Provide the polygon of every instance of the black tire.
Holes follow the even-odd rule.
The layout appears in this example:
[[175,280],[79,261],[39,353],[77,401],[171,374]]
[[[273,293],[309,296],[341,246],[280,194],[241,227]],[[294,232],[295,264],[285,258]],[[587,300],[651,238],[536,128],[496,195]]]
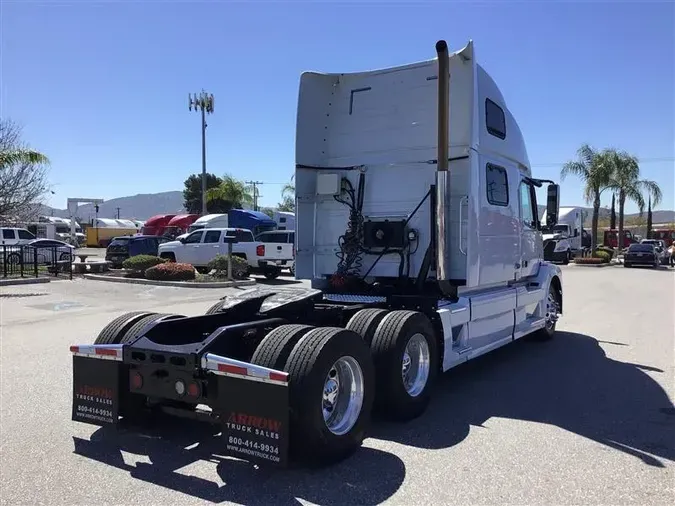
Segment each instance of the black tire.
[[[376,408],[388,418],[400,421],[411,420],[421,415],[426,409],[430,401],[431,393],[440,369],[438,339],[430,321],[423,313],[403,310],[391,312],[382,319],[375,333],[371,346],[371,350],[376,371],[377,387]],[[408,393],[403,382],[402,369],[404,354],[409,341],[416,333],[423,336],[428,348],[430,361],[427,381],[422,390],[414,396]]]
[[168,252],[170,253],[164,253],[160,254],[160,258],[162,258],[166,259],[170,262],[176,262],[176,258],[174,253]]
[[72,258],[72,255],[66,252],[62,252],[59,257],[59,260],[62,261],[68,260]]
[[571,257],[571,252],[567,250],[565,258],[562,262],[563,265],[568,265],[570,261]]
[[251,359],[251,363],[265,367],[278,370],[283,370],[293,349],[299,340],[315,327],[306,325],[289,324],[291,325],[282,325],[276,328],[266,335],[257,347]]
[[289,270],[292,276],[295,277],[295,263],[294,261],[289,269]]
[[182,315],[178,315],[163,313],[151,313],[146,316],[138,320],[126,331],[121,339],[120,343],[124,344],[131,341],[139,336],[146,326],[159,320],[166,317],[177,318],[185,317]]
[[206,315],[213,314],[220,312],[225,302],[224,300],[221,300],[209,307],[205,313]]
[[263,273],[266,279],[275,279],[280,275],[281,271],[281,269],[277,268],[266,268]]
[[[554,325],[547,325],[543,328],[533,333],[532,333],[531,337],[535,340],[540,341],[547,341],[553,338],[555,334],[557,321],[552,324]],[[559,299],[559,295],[552,284],[549,287],[549,292],[547,297],[551,296],[555,299],[558,309],[562,303]],[[548,304],[548,298],[546,302]]]
[[383,309],[362,309],[352,316],[345,328],[348,330],[354,331],[362,337],[368,346],[371,345],[376,329],[382,320],[389,312]]
[[[374,368],[368,347],[360,336],[354,332],[340,328],[317,328],[308,332],[294,347],[284,369],[289,373],[290,425],[290,453],[292,458],[310,465],[322,466],[338,462],[351,455],[361,446],[370,426],[375,384]],[[323,416],[323,396],[325,381],[334,364],[342,357],[350,357],[358,363],[363,376],[363,397],[361,408],[355,421],[349,430],[341,435],[337,435],[329,430]]]
[[155,313],[140,311],[126,313],[116,318],[103,328],[94,342],[94,344],[120,344],[125,333],[132,326],[141,319]]
[[631,264],[629,263],[624,262],[624,264],[623,264],[625,268],[627,268],[631,267]]
[[21,256],[17,253],[11,253],[13,254],[9,254],[6,258],[6,263],[10,265],[20,265],[22,261]]

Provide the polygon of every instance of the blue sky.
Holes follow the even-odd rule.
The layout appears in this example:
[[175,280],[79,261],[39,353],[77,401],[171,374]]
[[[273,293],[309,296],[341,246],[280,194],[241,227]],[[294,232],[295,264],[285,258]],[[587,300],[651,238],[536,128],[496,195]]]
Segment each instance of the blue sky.
[[[497,81],[525,136],[534,172],[540,177],[558,179],[560,163],[572,158],[581,142],[624,149],[642,158],[643,177],[659,181],[666,197],[661,208],[674,209],[675,79],[675,5],[670,2],[357,2],[105,1],[1,1],[0,114],[23,124],[25,140],[52,158],[50,177],[55,189],[50,204],[63,209],[69,196],[111,198],[141,193],[180,190],[187,175],[201,170],[199,115],[187,109],[188,93],[205,89],[215,95],[215,114],[208,118],[208,171],[267,182],[261,189],[263,206],[277,203],[282,184],[290,179],[294,165],[294,128],[298,81],[301,71],[348,72],[408,63],[433,57],[435,40],[445,38],[453,51],[473,38],[479,61]],[[583,204],[579,183],[572,178],[563,182],[561,205]]]

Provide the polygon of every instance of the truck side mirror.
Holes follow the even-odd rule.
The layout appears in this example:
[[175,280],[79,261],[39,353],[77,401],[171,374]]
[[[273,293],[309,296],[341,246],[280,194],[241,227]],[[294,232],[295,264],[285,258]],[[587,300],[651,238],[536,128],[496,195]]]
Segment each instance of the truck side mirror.
[[550,184],[547,188],[547,215],[546,222],[547,226],[553,226],[558,223],[559,207],[559,185],[555,184]]

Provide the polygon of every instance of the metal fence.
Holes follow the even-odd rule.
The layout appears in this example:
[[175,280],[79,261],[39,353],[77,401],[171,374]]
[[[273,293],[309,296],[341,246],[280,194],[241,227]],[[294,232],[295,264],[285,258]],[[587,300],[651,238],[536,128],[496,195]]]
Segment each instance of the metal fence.
[[72,279],[72,267],[74,252],[73,248],[63,247],[44,247],[0,245],[0,278],[11,278],[42,277],[46,276]]

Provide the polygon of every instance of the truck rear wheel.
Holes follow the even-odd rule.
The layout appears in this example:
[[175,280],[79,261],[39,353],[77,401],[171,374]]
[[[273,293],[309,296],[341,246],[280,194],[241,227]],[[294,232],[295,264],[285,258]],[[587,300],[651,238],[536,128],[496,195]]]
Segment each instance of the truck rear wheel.
[[281,271],[281,269],[277,267],[268,267],[264,269],[263,273],[266,279],[275,279],[280,275]]
[[308,332],[293,348],[285,368],[289,375],[290,420],[291,442],[290,452],[293,457],[308,464],[325,465],[340,461],[355,452],[362,444],[370,424],[375,382],[373,365],[368,347],[356,332],[340,328],[317,328]]
[[378,327],[371,345],[371,349],[376,372],[377,384],[376,407],[390,418],[402,421],[413,419],[422,414],[428,405],[439,368],[438,340],[431,323],[423,313],[412,311],[393,311],[384,317]]
[[346,327],[347,330],[353,331],[360,335],[369,346],[370,346],[377,328],[379,324],[388,313],[388,311],[383,309],[364,309],[358,311],[349,321]]
[[205,313],[206,315],[213,314],[220,312],[225,302],[226,301],[222,300],[216,303],[210,307],[209,307]]
[[315,327],[307,325],[301,325],[291,324],[289,325],[282,325],[276,328],[266,335],[257,347],[251,359],[251,363],[265,367],[278,370],[283,370],[293,349],[299,340]]
[[153,314],[153,313],[141,311],[137,311],[135,312],[128,312],[116,318],[103,328],[94,342],[94,344],[120,344],[126,331],[139,320],[145,317]]
[[148,315],[136,321],[123,335],[120,341],[123,344],[131,341],[141,335],[141,333],[147,325],[154,323],[161,319],[168,317],[172,319],[186,317],[182,315],[178,315],[161,313],[149,313]]

